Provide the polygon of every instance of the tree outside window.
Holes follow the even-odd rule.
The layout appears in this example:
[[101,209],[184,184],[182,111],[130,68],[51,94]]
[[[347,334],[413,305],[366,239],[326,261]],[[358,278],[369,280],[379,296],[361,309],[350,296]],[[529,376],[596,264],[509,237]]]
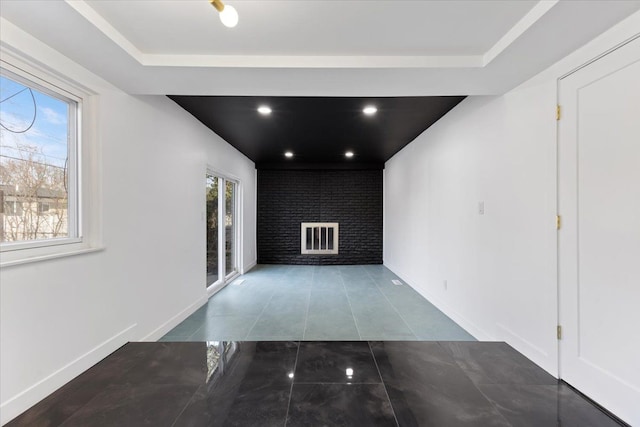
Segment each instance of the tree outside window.
[[70,167],[70,151],[75,148],[75,125],[76,103],[52,91],[1,69],[0,82],[0,242],[21,242],[48,239],[75,237],[75,232],[70,225],[69,187],[69,178],[74,171]]

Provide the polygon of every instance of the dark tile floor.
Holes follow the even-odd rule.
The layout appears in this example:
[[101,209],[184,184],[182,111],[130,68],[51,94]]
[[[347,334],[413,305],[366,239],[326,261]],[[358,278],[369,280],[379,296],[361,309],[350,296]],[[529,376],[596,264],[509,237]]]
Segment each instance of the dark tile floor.
[[292,341],[226,342],[129,343],[95,366],[8,424],[13,426],[155,426],[399,426],[556,426],[605,427],[619,425],[596,407],[504,343],[462,342],[374,341],[304,342]]

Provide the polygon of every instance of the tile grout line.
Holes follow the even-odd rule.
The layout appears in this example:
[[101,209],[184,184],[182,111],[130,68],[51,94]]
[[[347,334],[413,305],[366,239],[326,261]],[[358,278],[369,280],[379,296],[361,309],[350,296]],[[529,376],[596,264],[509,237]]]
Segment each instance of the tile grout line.
[[311,299],[311,295],[313,288],[313,283],[315,275],[315,268],[313,268],[312,271],[311,284],[309,288],[309,293],[308,298],[307,307],[302,335],[302,340],[305,340],[306,333],[310,308]]
[[182,409],[176,417],[174,421],[171,425],[171,427],[174,427],[180,418],[193,401],[195,396],[198,392],[199,391],[201,386],[198,386],[190,398]]
[[198,332],[199,331],[206,326],[204,323],[199,327],[191,334],[187,337],[187,342],[191,342],[192,341],[192,337],[196,335]]
[[349,306],[354,323],[355,326],[360,340],[362,340],[363,339],[359,329],[357,320],[356,319],[354,314],[353,309],[348,292],[346,288],[345,281],[341,271],[339,273],[342,284]]
[[263,315],[268,305],[273,298],[275,294],[276,293],[273,293],[265,305],[260,313],[257,317],[252,326],[247,333],[243,341],[247,341],[249,336],[250,336],[251,332],[256,325],[261,316]]
[[[206,326],[206,322],[209,316],[208,314],[205,314],[204,319],[201,325],[191,334],[186,338],[186,342],[193,342],[193,338],[202,328]],[[209,305],[209,301],[215,294],[208,298],[207,303],[202,306],[201,308]],[[190,316],[188,317],[190,317],[195,314],[195,312]],[[186,321],[188,318],[184,320]]]
[[295,380],[295,375],[299,356],[300,348],[302,344],[299,340],[298,342],[298,348],[296,354],[296,358],[294,364],[293,371],[294,377],[292,378],[289,397],[284,423],[284,427],[288,424],[288,417],[290,409],[292,396],[292,393]]
[[[97,399],[97,397],[101,395],[107,387],[115,385],[112,383],[108,383],[110,384],[106,384],[103,390],[99,392],[85,403],[78,408],[65,418],[62,419],[58,425],[62,426],[67,423],[83,409],[87,407]],[[23,414],[29,411],[36,406],[34,405],[26,411]],[[51,397],[53,393],[48,396],[44,399]],[[15,418],[16,419],[22,416],[22,414]],[[136,362],[133,367],[137,366]],[[89,368],[93,370],[93,367]],[[75,381],[76,377],[72,381]],[[71,381],[67,383],[68,385]],[[108,357],[111,355],[107,356]],[[40,403],[36,404],[37,405]]]
[[454,351],[447,343],[449,343],[446,341],[437,340],[439,341],[435,341],[439,346],[441,348],[445,350],[447,354],[451,359],[454,365],[459,368],[462,373],[470,382],[473,386],[485,399],[494,409],[507,424],[511,424],[504,413],[500,410],[500,406],[496,403],[488,396],[483,391],[476,382],[468,373],[457,359],[455,356]]
[[[396,311],[405,324],[407,325],[416,338],[417,340],[438,341],[441,339],[428,338],[428,339],[420,338],[402,315],[401,313],[383,291],[377,281],[370,274],[370,276],[378,288],[385,297],[389,303]],[[401,280],[404,284],[410,288],[413,292],[417,293],[418,297],[422,299],[428,303],[439,312],[445,316],[452,323],[458,328],[468,335],[470,335],[466,329],[462,328],[458,323],[454,321],[436,307],[426,298],[416,291],[413,287],[396,275],[397,279]],[[457,339],[454,341],[468,341],[467,339],[461,340]],[[476,340],[472,335],[472,340],[478,341]],[[394,275],[396,274],[392,272]]]
[[[383,290],[380,287],[377,282],[369,272],[367,270],[367,273],[374,283],[377,288],[391,306],[411,332],[416,340],[420,340],[415,332],[408,323],[405,319],[400,312],[387,296]],[[409,285],[405,283],[406,286],[410,286]]]
[[380,369],[378,365],[377,360],[373,351],[371,347],[371,342],[367,341],[368,346],[373,359],[380,378],[381,382],[382,385],[388,400],[390,407],[394,417],[394,419],[396,422],[396,426],[400,425],[397,418],[394,408],[387,390],[386,384],[383,379],[381,373]]

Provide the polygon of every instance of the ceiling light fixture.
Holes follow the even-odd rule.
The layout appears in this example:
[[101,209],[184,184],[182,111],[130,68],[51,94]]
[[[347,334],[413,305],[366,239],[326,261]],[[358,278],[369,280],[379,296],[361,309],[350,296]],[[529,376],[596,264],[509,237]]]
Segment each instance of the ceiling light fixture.
[[288,151],[284,153],[285,157],[290,158],[292,158],[294,154],[292,153],[294,152]]
[[220,19],[222,23],[226,26],[231,28],[235,27],[238,23],[239,18],[236,10],[233,6],[226,5],[220,0],[210,0],[210,2],[216,9],[220,14]]
[[369,105],[364,108],[363,111],[364,114],[369,116],[373,115],[377,112],[377,108],[375,106]]
[[352,158],[354,155],[355,154],[351,151],[347,151],[345,154],[346,157],[348,158]]
[[263,106],[259,106],[257,110],[260,114],[264,115],[268,115],[271,114],[272,110],[271,108],[265,105],[261,105]]

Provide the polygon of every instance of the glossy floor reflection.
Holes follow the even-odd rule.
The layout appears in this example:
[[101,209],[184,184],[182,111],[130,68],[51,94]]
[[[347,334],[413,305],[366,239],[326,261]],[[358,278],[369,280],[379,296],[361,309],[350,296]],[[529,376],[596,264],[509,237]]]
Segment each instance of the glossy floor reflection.
[[300,342],[294,341],[216,342],[129,343],[95,366],[11,422],[6,426],[136,426],[261,426],[554,426],[607,427],[620,425],[596,407],[504,343],[454,342],[365,342]]
[[[446,340],[475,340],[472,336],[414,290],[408,284],[394,285],[391,280],[400,279],[383,265],[349,266],[307,266],[259,265],[212,297],[209,302],[164,336],[160,341],[245,340]],[[242,279],[242,284],[236,285]]]

